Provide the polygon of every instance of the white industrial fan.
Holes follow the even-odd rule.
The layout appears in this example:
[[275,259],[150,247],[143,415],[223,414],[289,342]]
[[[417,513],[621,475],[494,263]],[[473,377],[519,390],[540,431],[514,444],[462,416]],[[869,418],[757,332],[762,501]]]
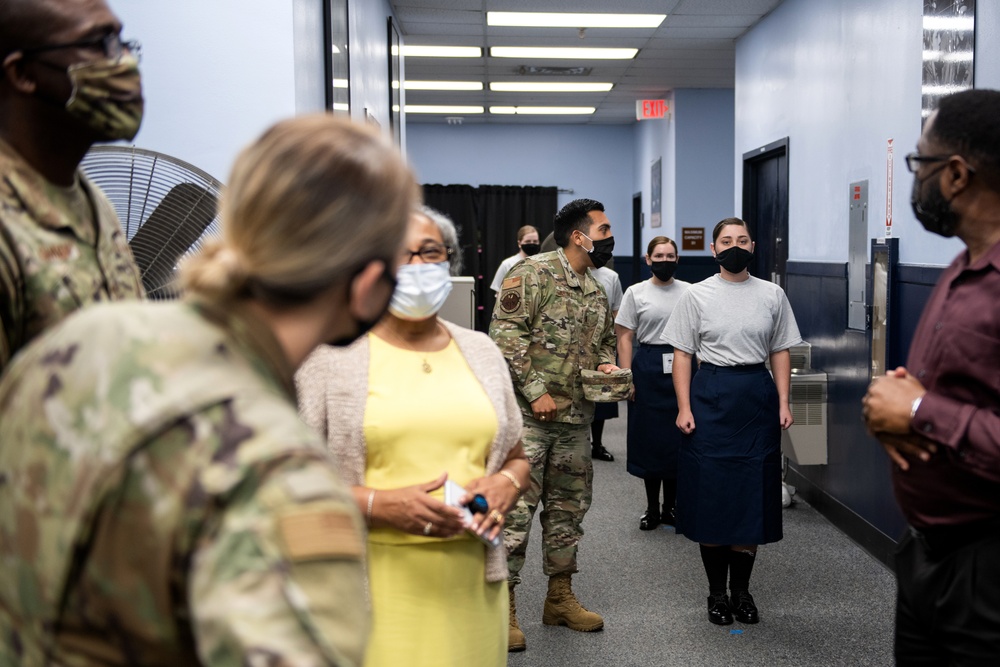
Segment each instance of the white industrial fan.
[[184,256],[200,247],[202,240],[219,234],[218,205],[222,184],[209,174],[177,158],[149,150],[124,146],[96,146],[86,155],[81,165],[87,176],[103,190],[115,208],[140,271],[144,287],[150,299],[169,299],[178,295],[175,278],[177,265]]

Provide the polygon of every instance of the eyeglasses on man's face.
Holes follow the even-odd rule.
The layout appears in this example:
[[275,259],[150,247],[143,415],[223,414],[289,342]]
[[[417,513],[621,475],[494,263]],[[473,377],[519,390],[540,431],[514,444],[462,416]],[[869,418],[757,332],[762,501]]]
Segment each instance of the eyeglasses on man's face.
[[100,49],[104,56],[116,64],[120,61],[122,56],[126,51],[137,59],[141,61],[141,44],[136,40],[122,41],[119,33],[109,33],[102,36],[74,42],[45,45],[31,48],[21,49],[22,54],[29,55],[50,51],[74,48]]
[[951,156],[936,155],[938,156],[921,155],[917,153],[909,153],[905,157],[906,166],[910,173],[916,173],[924,163],[934,163],[943,162],[949,160]]
[[418,251],[412,251],[405,248],[402,252],[402,264],[408,264],[412,263],[414,257],[419,256],[423,263],[440,263],[448,260],[454,252],[452,248],[442,244],[434,243],[425,243]]

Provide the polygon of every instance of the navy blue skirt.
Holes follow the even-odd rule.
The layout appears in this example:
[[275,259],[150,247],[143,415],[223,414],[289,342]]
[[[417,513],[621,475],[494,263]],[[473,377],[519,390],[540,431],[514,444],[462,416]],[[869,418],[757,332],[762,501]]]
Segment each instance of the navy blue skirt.
[[717,367],[703,362],[692,382],[691,399],[695,430],[690,436],[684,436],[680,447],[677,499],[677,532],[695,541],[708,544],[765,544],[782,539],[779,401],[776,386],[763,364],[741,367]]
[[671,375],[663,373],[662,355],[674,351],[671,345],[651,345],[639,344],[632,361],[633,380],[636,390],[636,400],[628,403],[627,448],[627,470],[630,474],[645,479],[673,479],[677,477],[678,463],[678,450],[682,434],[676,425],[678,406]]
[[618,402],[596,402],[595,406],[594,421],[606,420],[619,417],[619,411]]

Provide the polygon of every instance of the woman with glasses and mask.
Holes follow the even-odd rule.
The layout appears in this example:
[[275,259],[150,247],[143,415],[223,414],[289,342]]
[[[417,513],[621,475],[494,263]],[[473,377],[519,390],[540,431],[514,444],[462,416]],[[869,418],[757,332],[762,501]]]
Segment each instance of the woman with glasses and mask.
[[0,664],[98,664],[246,665],[266,657],[273,664],[361,665],[370,619],[360,602],[365,598],[363,517],[320,438],[302,422],[296,409],[294,370],[323,341],[349,342],[380,317],[391,296],[399,249],[418,191],[412,175],[390,143],[372,129],[321,114],[279,122],[238,156],[221,203],[221,237],[209,240],[181,268],[184,298],[174,302],[96,304],[72,316],[22,350],[0,381],[0,460],[7,483],[0,485]]
[[[619,361],[622,368],[632,368],[634,388],[628,410],[627,453],[627,469],[629,473],[644,480],[648,507],[638,523],[641,531],[653,530],[660,524],[673,525],[677,478],[677,453],[681,435],[675,424],[679,409],[672,379],[673,347],[662,343],[661,336],[674,308],[690,284],[673,278],[678,264],[678,254],[675,241],[658,235],[649,242],[645,259],[653,274],[650,279],[629,287],[624,296],[615,323]],[[661,511],[660,498],[661,487],[663,494]]]
[[[750,276],[747,268],[752,260],[754,247],[747,224],[738,218],[727,218],[715,225],[711,247],[721,273],[691,286],[681,298],[667,323],[661,340],[674,347],[673,381],[678,403],[677,425],[685,435],[679,449],[676,531],[699,544],[709,584],[708,615],[710,622],[723,625],[734,622],[758,623],[758,610],[749,591],[749,582],[759,545],[782,539],[780,447],[781,431],[793,423],[789,404],[791,347],[802,342],[788,299],[779,285]],[[692,355],[701,360],[697,374],[692,378]],[[726,595],[727,575],[731,597]],[[769,361],[773,378],[764,362]]]
[[[368,550],[373,629],[366,665],[456,666],[506,664],[508,604],[506,558],[501,532],[505,516],[528,483],[528,465],[520,442],[522,425],[505,360],[488,336],[442,321],[437,315],[451,289],[451,275],[457,272],[457,233],[451,220],[425,207],[411,216],[390,311],[368,335],[347,349],[319,348],[297,375],[302,416],[326,437],[369,527]],[[484,497],[489,509],[475,512],[471,524],[465,524],[458,509],[443,502],[445,482],[455,482],[466,490],[459,501],[466,504],[476,493]]]
[[530,225],[525,225],[517,230],[517,244],[519,248],[519,252],[503,260],[494,277],[491,287],[495,293],[499,293],[504,278],[513,266],[527,257],[535,255],[540,252],[539,234],[536,228]]

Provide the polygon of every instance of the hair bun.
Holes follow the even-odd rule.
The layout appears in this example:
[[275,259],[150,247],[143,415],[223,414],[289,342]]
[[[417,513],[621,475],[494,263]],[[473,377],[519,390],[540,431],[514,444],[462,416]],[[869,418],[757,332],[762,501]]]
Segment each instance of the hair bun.
[[243,291],[246,286],[249,276],[242,258],[236,250],[227,246],[219,239],[214,239],[205,243],[199,251],[184,262],[181,268],[181,280],[184,290],[218,301],[224,301]]

